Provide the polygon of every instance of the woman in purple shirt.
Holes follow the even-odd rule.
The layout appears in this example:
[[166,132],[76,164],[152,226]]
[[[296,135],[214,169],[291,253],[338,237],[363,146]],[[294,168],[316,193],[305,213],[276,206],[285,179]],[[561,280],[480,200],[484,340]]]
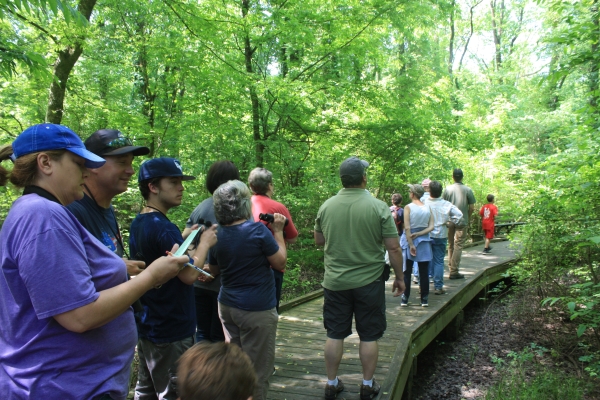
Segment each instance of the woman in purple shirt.
[[8,179],[17,187],[25,189],[23,195],[14,202],[0,232],[0,393],[7,399],[125,399],[128,392],[129,371],[137,336],[131,304],[146,291],[169,280],[177,274],[189,257],[163,257],[152,264],[133,280],[127,280],[125,263],[87,231],[64,206],[83,197],[83,179],[88,175],[87,168],[99,168],[105,161],[87,150],[77,134],[62,125],[40,124],[28,128],[17,137],[13,143],[0,149],[0,161],[11,159],[15,165],[10,173],[0,165],[0,184],[5,185]]

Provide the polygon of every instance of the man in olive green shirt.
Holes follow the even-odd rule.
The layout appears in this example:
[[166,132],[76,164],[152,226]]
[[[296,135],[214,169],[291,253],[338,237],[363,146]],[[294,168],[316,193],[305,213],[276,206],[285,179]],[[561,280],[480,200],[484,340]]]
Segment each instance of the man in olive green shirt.
[[378,359],[378,339],[382,337],[386,328],[384,282],[382,277],[385,248],[389,253],[390,263],[396,273],[393,289],[398,297],[404,290],[402,260],[396,227],[388,206],[383,202],[372,197],[366,189],[366,168],[370,164],[355,157],[344,160],[340,167],[340,177],[344,188],[335,196],[329,199],[320,207],[315,223],[314,237],[317,245],[324,245],[324,324],[327,331],[327,339],[325,347],[325,358],[328,380],[325,390],[325,399],[334,399],[345,387],[336,375],[342,357],[344,339],[351,334],[352,316],[356,317],[356,329],[360,339],[360,356],[363,372],[363,383],[360,390],[362,400],[377,397],[380,387],[373,378]]
[[448,231],[448,251],[449,279],[463,279],[464,275],[459,272],[462,251],[468,235],[469,220],[474,210],[475,198],[472,189],[462,183],[463,175],[463,171],[458,168],[453,170],[453,178],[455,183],[447,187],[444,191],[442,196],[444,200],[448,201],[455,205],[464,214],[459,223],[450,225]]

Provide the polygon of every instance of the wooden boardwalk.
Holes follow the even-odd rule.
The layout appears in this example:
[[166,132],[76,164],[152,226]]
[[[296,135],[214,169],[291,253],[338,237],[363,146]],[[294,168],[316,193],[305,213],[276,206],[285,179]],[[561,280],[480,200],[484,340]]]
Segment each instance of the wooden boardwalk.
[[[455,318],[468,303],[491,283],[501,279],[504,272],[515,258],[515,251],[509,248],[509,241],[493,242],[493,254],[481,255],[482,245],[464,249],[460,269],[467,279],[449,281],[445,270],[445,287],[448,293],[444,295],[434,295],[432,290],[429,296],[429,308],[420,307],[418,292],[414,283],[408,307],[400,307],[400,297],[393,298],[391,291],[391,280],[386,283],[387,329],[384,336],[379,342],[379,361],[375,376],[382,386],[378,399],[401,398],[416,356]],[[282,312],[279,320],[276,343],[275,373],[270,380],[268,399],[322,399],[326,377],[323,353],[326,335],[322,319],[323,298],[321,296]],[[359,338],[355,332],[345,340],[344,353],[338,373],[345,384],[345,390],[338,395],[337,399],[358,399],[362,375],[358,352]]]

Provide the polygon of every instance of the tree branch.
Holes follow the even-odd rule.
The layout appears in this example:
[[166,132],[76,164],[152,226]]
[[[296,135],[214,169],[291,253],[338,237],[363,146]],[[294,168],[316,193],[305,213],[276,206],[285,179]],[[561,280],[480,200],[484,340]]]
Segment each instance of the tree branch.
[[7,11],[19,19],[32,26],[42,32],[51,39],[54,43],[58,44],[59,40],[44,28],[38,24],[30,20],[24,16],[17,12],[8,8],[3,8]]
[[165,1],[165,2],[169,8],[175,15],[184,26],[189,33],[194,37],[198,39],[202,47],[206,49],[217,59],[229,67],[236,72],[240,74],[245,75],[244,71],[239,70],[233,65],[220,56],[218,53],[209,46],[204,43],[200,36],[196,34],[181,16],[174,8],[170,1]]

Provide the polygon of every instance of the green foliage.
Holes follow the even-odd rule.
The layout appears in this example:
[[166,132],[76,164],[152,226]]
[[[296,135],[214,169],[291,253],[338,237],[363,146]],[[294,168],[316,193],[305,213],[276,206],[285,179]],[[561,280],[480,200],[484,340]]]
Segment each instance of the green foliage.
[[549,350],[532,343],[530,347],[524,348],[522,352],[510,352],[505,359],[494,357],[493,361],[500,370],[501,374],[500,380],[486,392],[485,399],[505,400],[530,399],[534,398],[545,399],[583,399],[582,382],[575,378],[569,377],[565,378],[564,374],[555,371],[540,362],[540,358]]
[[17,67],[20,66],[27,69],[33,77],[48,77],[47,65],[44,55],[31,48],[30,44],[20,22],[26,21],[34,26],[41,32],[48,33],[43,27],[52,20],[51,12],[57,20],[61,14],[67,24],[72,24],[79,28],[87,26],[88,22],[69,2],[62,0],[0,0],[0,75],[8,80],[12,78],[19,73]]
[[[6,80],[0,84],[0,142],[9,144],[25,127],[45,120],[53,64],[59,51],[76,42],[83,43],[84,52],[69,76],[62,122],[85,138],[99,128],[118,128],[139,144],[151,147],[151,156],[178,156],[186,172],[199,178],[186,184],[183,204],[169,214],[181,229],[193,208],[209,195],[203,186],[207,169],[215,160],[230,159],[239,167],[243,179],[259,164],[274,172],[275,199],[287,205],[301,234],[298,243],[290,247],[286,288],[301,293],[321,278],[322,256],[313,246],[312,231],[318,207],[341,188],[337,167],[350,154],[369,160],[368,191],[387,202],[394,191],[407,196],[406,184],[429,178],[451,185],[451,169],[460,167],[477,198],[476,212],[489,192],[495,194],[501,214],[528,223],[511,237],[522,250],[522,261],[511,272],[520,281],[533,285],[577,320],[586,344],[597,330],[597,297],[600,269],[600,209],[594,197],[600,189],[599,137],[597,126],[597,13],[591,0],[580,2],[511,0],[502,3],[504,17],[495,19],[503,36],[498,47],[493,43],[491,7],[462,1],[382,3],[378,1],[230,2],[175,0],[166,1],[110,0],[98,2],[88,24],[74,8],[77,2],[61,0],[0,1],[0,73]],[[123,234],[142,205],[134,177],[128,191],[114,200]],[[5,216],[17,193],[11,187],[0,195],[0,215]],[[450,47],[450,14],[453,18],[453,65],[448,65]]]

